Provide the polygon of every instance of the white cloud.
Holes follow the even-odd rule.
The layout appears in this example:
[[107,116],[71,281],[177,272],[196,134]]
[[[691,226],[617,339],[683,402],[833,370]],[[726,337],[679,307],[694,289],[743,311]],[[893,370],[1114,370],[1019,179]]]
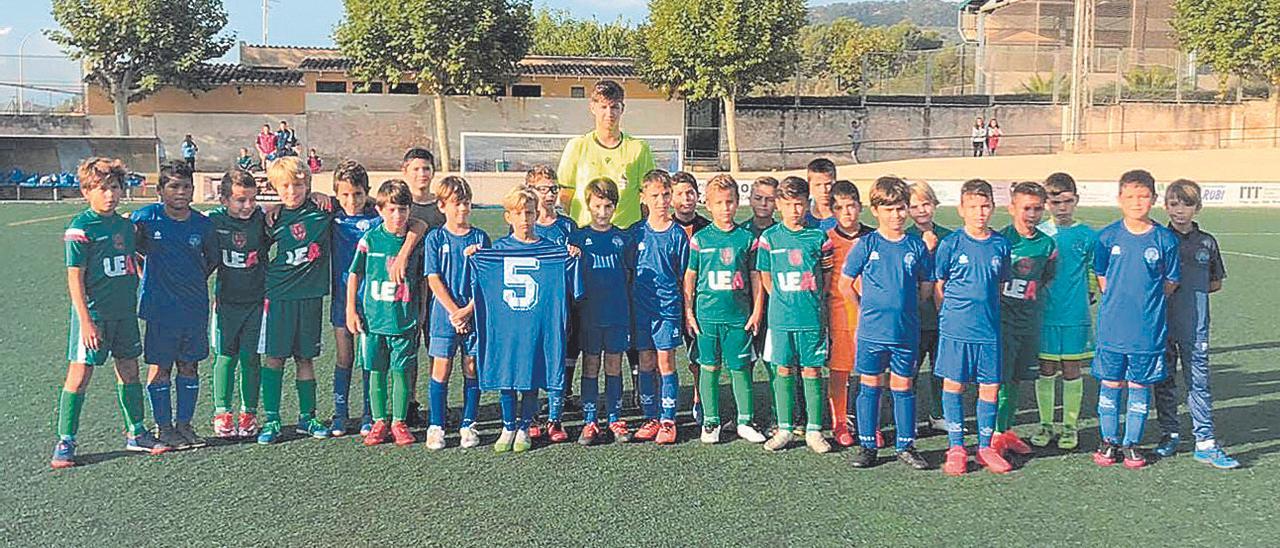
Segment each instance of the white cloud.
[[0,36],[5,36],[11,33],[12,29],[12,27],[0,27]]

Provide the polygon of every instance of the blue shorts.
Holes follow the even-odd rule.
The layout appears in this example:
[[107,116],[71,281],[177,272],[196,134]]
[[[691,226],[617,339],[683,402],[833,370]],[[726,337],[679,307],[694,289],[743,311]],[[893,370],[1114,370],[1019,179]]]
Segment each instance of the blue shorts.
[[150,322],[147,322],[144,339],[144,360],[146,364],[167,368],[171,367],[178,361],[192,363],[207,359],[210,350],[207,325],[177,328],[159,325],[153,327]]
[[612,354],[620,354],[627,351],[630,344],[627,326],[589,326],[582,322],[577,331],[577,335],[583,354],[598,357],[601,353]]
[[[336,328],[346,328],[345,303],[345,293],[340,297],[336,295],[331,299],[330,314],[330,321],[332,326]],[[358,298],[356,305],[357,311],[362,312],[362,304]]]
[[428,353],[429,357],[451,359],[460,350],[467,356],[476,356],[478,352],[478,335],[473,331],[465,335],[454,334],[453,336],[430,336],[428,343]]
[[1040,342],[1039,355],[1040,360],[1057,361],[1080,361],[1087,360],[1093,357],[1095,353],[1091,326],[1047,326],[1042,326]]
[[954,340],[945,336],[940,336],[934,366],[934,375],[952,381],[962,383],[997,384],[1001,382],[1002,364],[1001,348],[999,343],[979,343]]
[[683,344],[681,319],[657,318],[638,316],[635,320],[635,325],[632,340],[635,349],[639,351],[658,350],[664,351],[676,349]]
[[1097,379],[1107,381],[1126,381],[1146,385],[1155,384],[1165,379],[1168,375],[1168,370],[1165,359],[1164,353],[1148,354],[1134,354],[1114,352],[1098,349],[1092,361],[1091,374]]
[[865,375],[881,375],[888,366],[889,371],[899,376],[910,378],[915,377],[916,367],[916,349],[907,345],[894,345],[858,340],[856,347],[855,369],[858,374]]

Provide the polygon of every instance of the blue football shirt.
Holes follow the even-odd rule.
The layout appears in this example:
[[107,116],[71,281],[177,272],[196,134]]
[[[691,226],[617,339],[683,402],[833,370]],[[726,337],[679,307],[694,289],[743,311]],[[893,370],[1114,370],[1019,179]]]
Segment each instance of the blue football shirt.
[[941,241],[935,252],[935,279],[944,284],[943,300],[939,315],[939,335],[961,342],[984,343],[997,343],[1000,339],[1000,295],[1003,282],[1009,279],[1011,246],[1007,239],[993,230],[985,240],[974,239],[961,227]]
[[587,325],[599,327],[629,327],[630,310],[629,295],[627,289],[627,272],[624,265],[624,257],[627,246],[627,233],[613,226],[603,232],[587,227],[576,231],[570,235],[569,243],[581,249],[580,265],[584,286],[584,299],[579,308]]
[[1098,311],[1097,346],[1100,350],[1129,354],[1159,354],[1165,351],[1167,331],[1166,315],[1167,301],[1163,286],[1166,282],[1177,283],[1181,280],[1178,238],[1169,229],[1155,224],[1145,234],[1132,234],[1120,220],[1099,231],[1094,253],[1094,270],[1099,277],[1106,280]]
[[683,299],[682,286],[689,253],[689,242],[685,230],[673,221],[668,229],[661,231],[654,230],[646,220],[631,226],[626,264],[634,273],[632,292],[634,312],[638,317],[661,318],[678,320],[683,318]]
[[506,236],[496,242],[492,248],[479,250],[469,258],[468,264],[473,273],[470,287],[475,304],[475,322],[478,339],[477,365],[481,390],[558,390],[564,387],[564,360],[570,301],[581,295],[581,282],[578,271],[578,259],[570,257],[565,246],[541,239],[532,243],[523,243]]
[[826,218],[820,219],[813,215],[811,210],[806,211],[803,223],[806,228],[817,228],[825,232],[838,226],[838,221],[834,215]]
[[208,277],[216,267],[220,257],[213,222],[200,212],[192,210],[187,221],[177,221],[166,215],[162,204],[155,203],[134,211],[130,217],[138,232],[137,249],[145,258],[142,274],[138,315],[144,320],[168,327],[204,327],[207,323],[209,314]]
[[335,300],[345,301],[347,275],[356,251],[357,244],[367,231],[382,224],[382,220],[374,206],[368,206],[356,215],[348,215],[341,208],[337,208],[333,217],[331,233],[331,252],[332,294]]
[[545,239],[557,244],[564,245],[568,243],[570,235],[578,228],[576,224],[570,217],[558,213],[553,222],[548,225],[542,225],[535,222],[533,228],[534,234],[540,238]]
[[[465,306],[470,302],[471,274],[464,251],[473,244],[482,248],[490,246],[489,235],[477,227],[471,227],[465,235],[454,234],[444,227],[440,227],[431,231],[424,239],[424,252],[423,275],[427,277],[434,275],[439,276],[454,302],[460,307]],[[450,322],[449,313],[433,294],[429,314],[429,336],[440,337],[451,337],[457,332]]]
[[857,339],[875,343],[917,346],[920,334],[919,291],[920,284],[934,279],[933,267],[927,247],[919,236],[905,234],[898,242],[890,241],[878,232],[873,231],[855,240],[842,268],[842,273],[852,278],[861,277],[861,299],[857,329]]

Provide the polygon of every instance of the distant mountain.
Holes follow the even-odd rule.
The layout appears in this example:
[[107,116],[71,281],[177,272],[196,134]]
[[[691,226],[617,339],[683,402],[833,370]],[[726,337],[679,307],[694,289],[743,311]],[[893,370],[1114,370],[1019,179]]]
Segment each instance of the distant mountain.
[[809,23],[824,24],[843,17],[855,19],[869,26],[887,26],[904,21],[909,21],[920,27],[955,27],[958,9],[958,3],[941,0],[864,0],[809,7]]

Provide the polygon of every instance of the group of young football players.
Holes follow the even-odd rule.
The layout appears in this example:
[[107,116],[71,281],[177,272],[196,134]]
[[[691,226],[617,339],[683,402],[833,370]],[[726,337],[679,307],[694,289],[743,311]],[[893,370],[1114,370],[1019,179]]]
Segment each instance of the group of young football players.
[[[192,424],[201,383],[197,365],[213,351],[214,437],[280,440],[284,364],[292,357],[298,408],[297,433],[316,438],[341,437],[359,430],[364,444],[413,445],[419,344],[430,355],[426,448],[445,449],[449,384],[457,355],[463,378],[459,446],[477,447],[482,361],[477,359],[478,332],[489,329],[518,333],[525,325],[478,325],[471,258],[480,249],[514,249],[541,243],[565,247],[581,269],[582,297],[551,295],[568,307],[566,363],[581,357],[579,443],[642,441],[675,444],[680,385],[676,353],[685,346],[694,380],[693,413],[705,444],[722,441],[721,380],[726,369],[732,390],[736,436],[770,451],[784,450],[799,436],[816,454],[831,451],[827,436],[850,450],[854,467],[872,467],[885,440],[880,417],[887,387],[896,458],[916,470],[933,466],[915,448],[918,394],[927,394],[927,424],[949,437],[943,470],[952,476],[966,473],[964,393],[976,383],[977,463],[995,473],[1009,472],[1008,453],[1031,454],[1032,446],[1077,449],[1085,362],[1099,382],[1098,414],[1102,440],[1092,459],[1100,465],[1146,466],[1140,444],[1153,388],[1164,436],[1155,451],[1166,458],[1180,448],[1172,372],[1180,360],[1188,379],[1196,459],[1220,468],[1238,466],[1214,441],[1208,386],[1208,297],[1226,278],[1216,241],[1193,221],[1202,204],[1196,183],[1178,180],[1166,187],[1167,228],[1150,219],[1157,186],[1147,171],[1128,171],[1119,180],[1121,219],[1096,232],[1073,217],[1078,200],[1075,182],[1066,173],[1010,186],[1011,225],[997,232],[989,225],[996,208],[992,184],[976,179],[962,183],[958,207],[964,225],[952,231],[933,222],[938,198],[928,183],[885,176],[871,183],[868,200],[875,229],[859,222],[864,203],[855,184],[837,178],[834,164],[822,158],[809,163],[806,177],[758,178],[749,185],[750,218],[739,222],[740,184],[727,174],[714,175],[701,190],[693,174],[652,169],[638,182],[643,218],[630,227],[614,226],[620,182],[597,176],[582,189],[590,220],[584,227],[556,210],[560,187],[554,169],[538,165],[502,202],[510,234],[495,241],[471,222],[473,190],[462,176],[435,180],[431,153],[414,148],[405,155],[402,177],[371,187],[366,169],[348,160],[335,169],[333,196],[312,191],[310,170],[296,158],[280,158],[266,172],[281,203],[260,207],[257,183],[248,171],[230,170],[220,179],[220,206],[206,215],[192,208],[193,175],[185,163],[163,165],[157,185],[160,201],[123,216],[118,212],[125,170],[119,161],[92,157],[77,173],[88,208],[69,223],[64,236],[72,308],[67,376],[59,398],[54,468],[74,466],[79,416],[92,370],[113,358],[128,450],[154,454],[204,444]],[[538,391],[500,390],[502,426],[493,450],[523,452],[544,435],[552,443],[568,440],[563,411],[576,373],[567,367],[563,386],[547,386],[545,423]],[[336,344],[332,421],[318,418],[314,360],[321,355],[323,300],[328,293]],[[1026,442],[1013,430],[1021,382],[1033,381],[1040,427]],[[631,351],[641,421],[633,431],[623,412],[623,356]],[[759,425],[752,372],[758,358],[766,369],[774,425]],[[348,402],[354,367],[361,368],[363,411],[357,427]],[[1061,376],[1063,419],[1055,423],[1056,386]],[[151,401],[154,429],[144,425],[144,399]],[[1091,305],[1099,294],[1095,350]],[[1122,392],[1127,394],[1124,431],[1120,430]],[[137,357],[148,365],[144,392]],[[935,378],[918,378],[927,363]],[[700,199],[711,219],[697,214]],[[176,413],[169,392],[176,382]]]

